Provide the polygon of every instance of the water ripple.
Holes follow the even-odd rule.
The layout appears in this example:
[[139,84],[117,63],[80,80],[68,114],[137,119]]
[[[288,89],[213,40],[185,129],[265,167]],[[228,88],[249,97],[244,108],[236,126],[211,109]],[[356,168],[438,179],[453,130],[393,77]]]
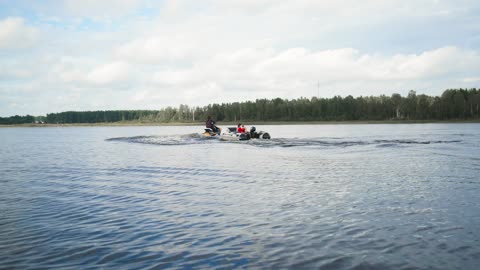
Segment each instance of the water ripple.
[[363,139],[355,140],[347,140],[340,138],[331,137],[321,138],[276,138],[268,140],[233,141],[223,141],[208,137],[203,137],[199,134],[193,133],[193,134],[166,136],[145,136],[119,137],[106,139],[106,141],[115,142],[121,142],[169,146],[178,145],[210,144],[215,143],[250,145],[260,147],[282,147],[286,148],[295,147],[340,147],[342,148],[356,146],[364,146],[373,145],[379,147],[396,147],[410,145],[448,144],[459,143],[463,140],[434,140],[412,139],[398,139],[378,140],[380,139],[368,140]]
[[341,128],[323,136],[319,129],[318,138],[306,138],[313,134],[309,129],[295,138],[280,137],[265,141],[229,142],[206,140],[195,134],[178,135],[130,136],[134,134],[145,134],[142,129],[128,129],[123,134],[117,129],[42,130],[8,137],[13,143],[1,145],[0,188],[0,268],[5,269],[477,269],[479,261],[479,203],[478,156],[480,131],[460,132],[456,126],[446,136],[444,128],[435,132],[408,130],[403,134],[395,133],[397,126],[386,131],[387,136],[380,136],[369,131],[361,134],[354,128],[347,131],[356,135],[341,136]]

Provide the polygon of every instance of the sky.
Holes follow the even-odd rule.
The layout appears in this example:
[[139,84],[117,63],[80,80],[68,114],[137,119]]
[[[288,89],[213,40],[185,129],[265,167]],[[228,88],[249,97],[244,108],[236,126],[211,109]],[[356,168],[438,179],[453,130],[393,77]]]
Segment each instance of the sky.
[[67,111],[138,109],[156,109],[183,104],[194,106],[277,97],[291,99],[303,97],[363,96],[399,93],[406,96],[411,89],[420,94],[439,95],[447,88],[480,88],[480,1],[476,0],[338,0],[334,1],[312,0],[161,0],[72,0],[16,1],[0,0],[0,116],[23,115],[44,115],[48,113]]

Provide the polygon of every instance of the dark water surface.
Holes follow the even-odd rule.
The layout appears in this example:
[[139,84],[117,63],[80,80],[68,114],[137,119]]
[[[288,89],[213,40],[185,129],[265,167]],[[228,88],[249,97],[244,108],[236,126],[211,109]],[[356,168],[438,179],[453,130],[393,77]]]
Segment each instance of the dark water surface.
[[253,269],[478,269],[480,262],[480,124],[416,124],[412,125],[330,125],[262,126],[256,129],[269,131],[273,139],[269,141],[225,142],[200,138],[201,127],[79,127],[57,128],[0,128],[0,269]]

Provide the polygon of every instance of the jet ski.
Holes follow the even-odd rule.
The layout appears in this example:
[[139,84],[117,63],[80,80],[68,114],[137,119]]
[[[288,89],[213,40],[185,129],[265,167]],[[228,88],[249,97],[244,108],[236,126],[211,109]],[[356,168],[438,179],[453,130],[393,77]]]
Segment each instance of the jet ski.
[[218,127],[213,128],[215,129],[209,128],[205,128],[205,130],[203,134],[201,134],[205,137],[219,137],[221,134],[222,129]]

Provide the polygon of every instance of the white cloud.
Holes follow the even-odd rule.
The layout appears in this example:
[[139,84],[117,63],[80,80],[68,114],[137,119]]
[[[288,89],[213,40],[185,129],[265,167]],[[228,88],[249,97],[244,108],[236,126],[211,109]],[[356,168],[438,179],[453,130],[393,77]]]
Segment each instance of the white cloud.
[[120,61],[116,61],[104,63],[89,59],[82,59],[71,57],[62,57],[58,62],[53,65],[47,77],[48,83],[60,85],[61,84],[68,84],[70,88],[77,87],[86,88],[93,87],[94,89],[98,86],[106,86],[117,87],[121,85],[129,84],[136,73],[132,69],[130,64]]
[[144,62],[149,63],[160,62],[166,60],[182,60],[192,55],[193,47],[189,40],[178,36],[165,36],[163,37],[155,37],[143,38],[132,41],[122,45],[116,50],[118,56],[134,62]]
[[188,70],[168,70],[164,71],[160,71],[156,72],[152,75],[152,82],[161,85],[176,85],[178,86],[186,84],[190,84],[195,82],[195,77],[194,79],[195,74],[192,71]]
[[117,83],[128,82],[131,74],[130,72],[130,68],[128,64],[123,62],[113,62],[111,63],[105,64],[95,68],[87,74],[86,78],[89,82],[100,85],[105,84]]
[[466,83],[480,83],[480,77],[466,77],[468,78],[463,78],[462,81]]
[[[124,108],[138,109],[183,104],[199,105],[262,98],[312,96],[317,94],[317,82],[320,82],[320,96],[390,94],[394,91],[402,94],[411,89],[438,96],[447,87],[479,87],[480,47],[478,22],[480,5],[476,1],[412,0],[323,1],[309,0],[286,1],[268,0],[209,0],[201,2],[188,0],[144,1],[137,0],[105,1],[53,1],[47,2],[30,2],[19,8],[38,16],[29,17],[28,24],[21,18],[0,19],[0,49],[35,45],[34,49],[0,51],[0,99],[19,104],[36,104],[38,114],[65,109],[101,109]],[[44,104],[61,96],[55,109]],[[0,114],[23,113],[0,107]],[[10,4],[12,12],[16,10],[16,4]]]
[[450,14],[451,12],[461,10],[475,3],[471,0],[462,0],[455,2],[444,0],[392,0],[388,1],[380,0],[370,0],[360,1],[352,0],[330,1],[306,0],[287,1],[267,0],[233,0],[229,1],[217,0],[210,0],[210,4],[215,8],[226,11],[241,12],[269,12],[273,13],[288,12],[291,14],[299,13],[311,15],[311,14],[335,16],[355,16],[367,14],[377,16],[407,15],[412,16],[433,16]]
[[0,80],[10,80],[27,79],[31,77],[33,73],[29,70],[24,69],[23,67],[19,67],[12,65],[6,65],[4,66],[0,66]]
[[61,1],[67,14],[70,14],[78,16],[87,17],[108,18],[110,17],[119,16],[130,13],[140,6],[141,6],[144,1],[136,0],[100,0],[102,1],[94,0],[65,0]]
[[[435,81],[451,74],[468,74],[472,71],[480,69],[480,56],[478,52],[451,47],[444,47],[419,54],[373,55],[361,53],[357,50],[350,48],[320,51],[310,51],[304,48],[294,48],[281,51],[272,49],[245,49],[228,53],[221,53],[203,62],[197,62],[194,68],[163,71],[157,72],[153,75],[153,81],[158,84],[182,86],[200,84],[204,82],[214,82],[229,91],[242,90],[256,91],[260,89],[273,91],[305,85],[314,84],[318,81],[325,85],[342,81],[346,83],[367,81],[387,83],[393,81],[400,81],[407,85],[415,80]],[[355,89],[344,89],[351,91]]]
[[38,37],[38,30],[32,27],[25,25],[23,18],[14,17],[10,17],[0,21],[0,49],[7,49],[26,48],[32,46]]

